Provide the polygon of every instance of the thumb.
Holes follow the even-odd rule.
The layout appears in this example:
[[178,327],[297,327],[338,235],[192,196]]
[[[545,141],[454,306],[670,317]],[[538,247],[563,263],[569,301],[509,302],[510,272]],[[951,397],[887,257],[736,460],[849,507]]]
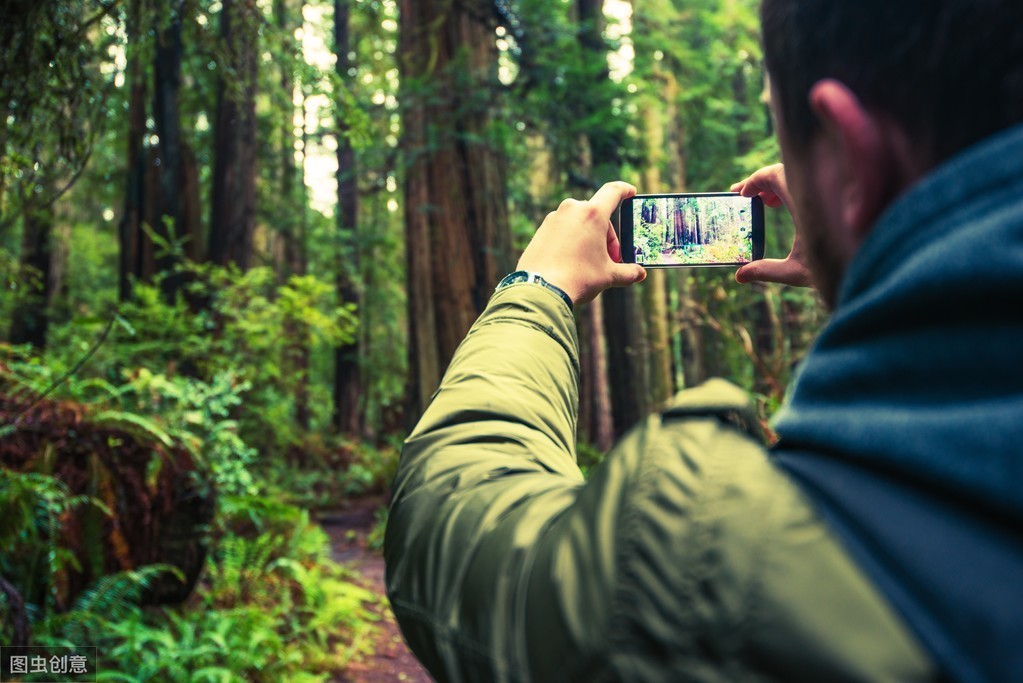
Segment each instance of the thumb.
[[744,284],[761,280],[760,268],[757,263],[750,263],[740,267],[735,274],[735,279],[737,283]]
[[643,281],[646,277],[646,271],[641,265],[616,263],[612,265],[611,271],[612,287],[623,287]]
[[761,259],[742,266],[735,274],[735,278],[738,283],[743,284],[757,281],[799,286],[812,286],[810,273],[803,265],[792,259]]

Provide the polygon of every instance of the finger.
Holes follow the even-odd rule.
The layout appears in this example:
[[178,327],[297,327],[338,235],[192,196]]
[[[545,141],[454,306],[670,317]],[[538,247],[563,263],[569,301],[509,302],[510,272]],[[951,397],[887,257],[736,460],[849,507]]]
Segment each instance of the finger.
[[634,196],[637,191],[635,187],[627,183],[620,181],[613,181],[603,185],[593,196],[590,201],[594,205],[595,205],[602,216],[609,217],[613,214],[622,200]]
[[775,197],[787,206],[791,206],[791,202],[784,173],[784,168],[782,164],[776,164],[756,170],[744,183],[742,193],[745,197],[760,194],[765,203],[774,206],[773,202],[769,203]]
[[738,183],[733,184],[730,191],[735,192],[745,197],[753,197],[758,196],[764,201],[765,205],[772,206],[776,206],[780,204],[780,200],[772,190],[756,183],[752,177]]
[[621,245],[617,234],[613,226],[609,223],[607,237],[607,251],[611,260],[615,262],[619,262],[622,260],[621,249]]
[[637,264],[623,264],[619,263],[613,265],[611,270],[612,284],[613,287],[623,287],[643,281],[646,277],[646,270],[641,266]]
[[735,275],[736,281],[742,284],[753,282],[769,282],[797,286],[812,286],[810,274],[806,268],[794,260],[788,259],[761,259],[745,265],[738,269]]

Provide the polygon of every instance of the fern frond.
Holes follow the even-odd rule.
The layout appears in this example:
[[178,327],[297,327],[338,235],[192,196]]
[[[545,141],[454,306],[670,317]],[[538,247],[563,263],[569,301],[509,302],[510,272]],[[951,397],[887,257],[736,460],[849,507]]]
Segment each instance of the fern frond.
[[[74,394],[80,401],[92,403],[99,402],[104,400],[117,401],[129,389],[126,386],[118,387],[101,378],[88,378],[83,380],[75,380],[71,381],[68,388],[70,393]],[[89,395],[94,389],[98,396],[91,399]]]
[[101,577],[92,587],[84,592],[76,601],[74,610],[94,614],[102,614],[113,619],[124,606],[136,603],[143,592],[149,588],[156,577],[169,572],[182,582],[186,580],[182,571],[177,567],[166,564],[154,564]]
[[122,672],[103,669],[96,674],[96,679],[97,683],[123,682],[126,683],[137,683],[138,679],[137,675],[133,675]]
[[145,440],[155,440],[169,448],[173,446],[173,440],[164,429],[151,419],[133,413],[121,411],[104,411],[92,417],[89,421],[95,425],[116,428]]

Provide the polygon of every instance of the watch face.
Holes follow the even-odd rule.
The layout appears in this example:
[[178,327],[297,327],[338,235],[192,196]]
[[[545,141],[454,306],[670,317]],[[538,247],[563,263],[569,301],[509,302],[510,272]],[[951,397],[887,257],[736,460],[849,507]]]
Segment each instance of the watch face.
[[541,276],[537,273],[531,273],[527,271],[516,271],[504,277],[494,290],[498,291],[510,285],[522,282],[527,282],[539,285],[553,292],[563,300],[568,306],[570,310],[574,309],[571,299],[563,290],[549,283]]
[[528,272],[524,271],[516,271],[504,277],[498,285],[498,288],[500,288],[516,283],[528,280],[529,276]]

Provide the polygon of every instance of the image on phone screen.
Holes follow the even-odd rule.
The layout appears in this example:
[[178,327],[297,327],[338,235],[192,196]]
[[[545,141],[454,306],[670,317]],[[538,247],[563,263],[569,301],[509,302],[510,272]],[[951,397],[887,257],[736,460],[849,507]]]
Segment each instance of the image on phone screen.
[[733,194],[701,194],[703,195],[637,196],[623,206],[623,212],[631,209],[631,220],[624,220],[622,225],[631,224],[631,240],[623,240],[623,246],[630,245],[633,253],[625,255],[625,259],[647,266],[728,265],[747,263],[762,256],[762,207],[749,198]]

